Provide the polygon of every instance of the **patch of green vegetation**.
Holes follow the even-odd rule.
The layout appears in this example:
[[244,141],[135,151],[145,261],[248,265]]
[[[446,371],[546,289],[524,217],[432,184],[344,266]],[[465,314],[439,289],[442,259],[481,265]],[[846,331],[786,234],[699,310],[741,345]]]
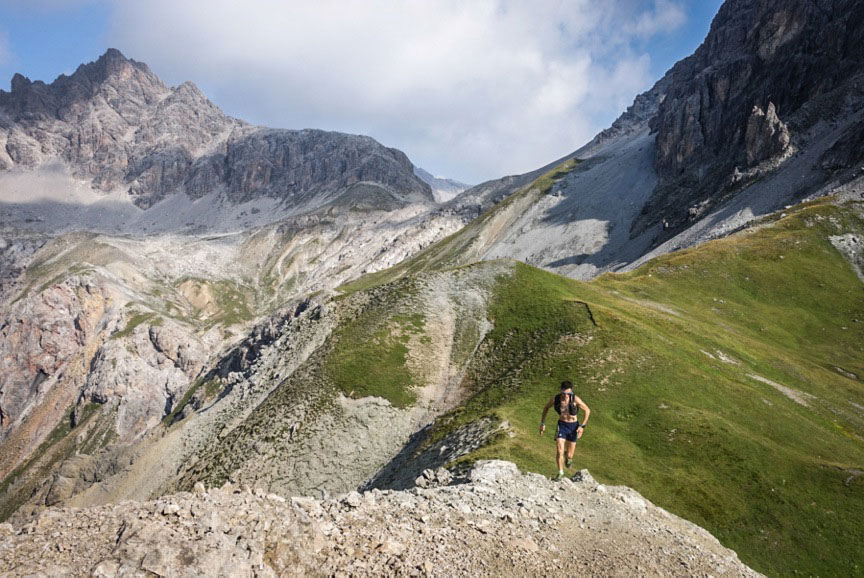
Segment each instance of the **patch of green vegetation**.
[[181,399],[177,402],[169,413],[162,418],[162,424],[171,425],[174,421],[176,417],[183,409],[195,393],[205,384],[205,380],[202,378],[198,378],[188,387]]
[[184,394],[167,415],[162,420],[162,424],[171,425],[189,402],[196,394],[203,393],[203,397],[199,396],[199,399],[206,401],[215,398],[221,391],[221,385],[216,378],[209,379],[203,378],[198,378],[188,387]]
[[[116,406],[112,412],[104,412],[97,418],[98,422],[91,427],[87,435],[81,444],[78,450],[80,453],[92,455],[117,440],[119,436],[116,432],[115,427],[115,422],[117,411]],[[90,414],[95,412],[98,408],[100,404],[90,403],[85,407],[79,420],[84,421],[88,420]]]
[[323,364],[324,376],[346,395],[357,397],[379,396],[388,400],[397,407],[408,407],[417,400],[414,392],[415,380],[407,366],[408,344],[413,337],[423,338],[425,319],[420,312],[401,312],[399,304],[410,298],[411,288],[397,286],[389,295],[391,302],[384,314],[378,307],[365,310],[355,319],[340,326],[334,334],[332,348]]
[[[550,415],[546,438],[537,435],[542,407],[557,391],[559,382],[569,378],[593,412],[577,451],[576,468],[588,467],[600,481],[634,487],[655,503],[708,529],[748,564],[770,575],[856,575],[864,569],[864,479],[849,472],[864,470],[864,418],[853,404],[864,400],[864,384],[833,370],[834,366],[864,376],[864,288],[847,261],[830,245],[829,236],[849,232],[864,234],[864,222],[855,211],[822,202],[802,207],[766,226],[658,258],[631,273],[605,275],[587,284],[521,265],[497,280],[488,314],[495,327],[475,354],[462,385],[472,394],[467,403],[437,421],[426,443],[432,443],[460,426],[483,417],[510,421],[515,437],[503,435],[468,458],[505,458],[530,471],[554,474],[554,414]],[[384,326],[359,323],[353,338],[369,349],[355,348],[348,364],[356,376],[381,368],[381,379],[396,379],[404,361],[402,344],[378,333]]]
[[250,307],[250,297],[255,296],[255,291],[251,290],[232,281],[224,280],[211,280],[189,277],[183,277],[174,284],[178,287],[187,282],[192,282],[200,288],[208,290],[215,303],[215,312],[211,315],[202,319],[200,312],[191,319],[183,319],[187,321],[202,325],[206,330],[218,324],[228,327],[243,324],[256,319]]
[[204,387],[204,399],[207,400],[215,398],[222,391],[222,387],[220,383],[215,379],[210,380],[205,382]]
[[421,313],[414,312],[407,314],[398,314],[393,316],[392,320],[401,330],[410,332],[411,333],[418,333],[422,332],[425,326],[425,316]]
[[255,317],[250,309],[247,297],[250,294],[234,283],[226,281],[221,281],[210,284],[216,299],[220,312],[214,320],[226,326],[239,325],[253,320]]
[[24,273],[25,288],[15,297],[13,304],[35,291],[40,293],[53,285],[61,282],[71,275],[92,271],[94,266],[101,266],[116,261],[124,261],[128,258],[123,252],[112,246],[96,241],[97,234],[87,233],[74,233],[54,238],[40,249]]
[[557,182],[578,166],[582,161],[576,158],[571,158],[561,163],[546,173],[541,176],[532,183],[529,187],[539,189],[540,193],[544,195],[549,193],[556,182]]
[[67,278],[76,274],[91,270],[90,268],[79,265],[73,265],[65,271],[58,274],[41,285],[36,291],[38,293],[42,292],[56,284],[60,283]]
[[[440,420],[427,443],[434,443],[455,429],[482,417],[491,417],[499,419],[498,408],[509,400],[523,395],[526,384],[534,381],[547,382],[551,375],[548,367],[535,365],[537,361],[548,358],[555,349],[562,336],[579,335],[592,332],[594,327],[584,307],[573,301],[571,280],[518,263],[511,275],[499,275],[488,311],[489,320],[494,324],[466,372],[462,386],[475,393],[464,405]],[[563,380],[572,367],[560,368],[554,379]]]
[[156,317],[154,313],[150,312],[133,314],[124,328],[111,334],[110,339],[118,339],[126,337],[132,334],[135,329],[140,325],[151,320],[151,324],[157,325],[161,322],[161,318]]
[[38,274],[31,274],[25,278],[33,278],[15,298],[12,303],[16,303],[33,292],[37,294],[41,293],[53,286],[61,283],[71,276],[78,274],[92,271],[92,268],[79,265],[73,265],[67,269],[55,274],[55,275],[37,287],[35,286],[40,283]]

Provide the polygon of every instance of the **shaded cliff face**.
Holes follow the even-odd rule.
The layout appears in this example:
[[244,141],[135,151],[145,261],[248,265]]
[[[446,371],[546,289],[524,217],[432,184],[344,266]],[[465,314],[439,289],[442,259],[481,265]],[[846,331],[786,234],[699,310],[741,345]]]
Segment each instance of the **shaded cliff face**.
[[13,78],[11,92],[0,91],[0,170],[21,169],[30,170],[60,162],[77,178],[88,180],[97,191],[127,193],[138,208],[147,209],[169,196],[184,192],[194,199],[212,192],[223,192],[234,204],[259,197],[283,198],[287,204],[317,204],[314,197],[336,193],[359,182],[377,183],[403,202],[433,201],[431,189],[413,174],[413,165],[401,151],[387,148],[368,137],[312,130],[295,131],[257,128],[223,114],[191,81],[170,89],[142,63],[127,59],[112,48],[95,62],[80,66],[72,76],[62,76],[50,84],[32,82],[19,74]]
[[[689,57],[676,64],[661,82],[666,88],[650,126],[656,134],[655,165],[658,176],[658,187],[633,230],[637,233],[664,217],[674,228],[690,222],[733,193],[751,177],[761,176],[806,145],[808,133],[818,122],[836,122],[863,99],[856,79],[864,70],[864,5],[853,0],[729,0],[722,5],[703,44]],[[834,170],[850,166],[842,162],[830,164],[810,168]],[[854,155],[834,155],[830,157],[852,163]],[[860,132],[852,127],[847,132],[847,141]]]

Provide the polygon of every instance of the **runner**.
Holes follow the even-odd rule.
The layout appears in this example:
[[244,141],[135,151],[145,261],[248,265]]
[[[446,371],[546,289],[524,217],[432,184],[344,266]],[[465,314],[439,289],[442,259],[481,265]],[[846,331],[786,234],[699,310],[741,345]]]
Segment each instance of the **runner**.
[[[558,468],[557,480],[564,477],[564,469],[571,466],[577,440],[581,437],[590,414],[590,409],[572,390],[573,384],[569,381],[562,381],[561,386],[561,393],[551,398],[543,410],[540,427],[540,436],[545,432],[545,421],[549,408],[554,407],[559,416],[556,433],[556,461]],[[584,417],[581,424],[578,420],[578,412],[580,408],[584,411]]]

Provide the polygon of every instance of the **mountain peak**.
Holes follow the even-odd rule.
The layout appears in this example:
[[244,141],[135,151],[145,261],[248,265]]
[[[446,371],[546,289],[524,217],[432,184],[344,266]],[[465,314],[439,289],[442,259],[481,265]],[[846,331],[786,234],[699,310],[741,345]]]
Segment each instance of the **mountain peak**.
[[472,186],[446,177],[436,176],[419,167],[414,167],[414,174],[424,182],[428,184],[432,189],[434,197],[437,202],[444,202],[448,201]]
[[21,73],[15,73],[11,81],[11,92],[0,91],[0,105],[12,103],[15,108],[22,109],[32,107],[34,103],[28,99],[27,95],[34,87],[42,93],[38,103],[41,107],[49,103],[60,107],[61,102],[71,98],[80,99],[89,97],[104,83],[120,84],[135,83],[141,86],[144,92],[163,92],[167,89],[160,79],[154,74],[146,64],[127,58],[118,49],[110,48],[96,60],[79,66],[73,74],[69,75],[62,74],[49,84],[40,80],[32,81]]
[[27,89],[32,85],[32,81],[27,77],[19,73],[15,73],[11,81],[11,92],[19,92]]
[[149,84],[157,84],[164,87],[162,83],[146,64],[125,57],[119,49],[110,48],[95,61],[80,65],[70,77],[62,75],[51,85],[62,84],[68,79],[74,81],[82,81],[92,84],[100,84],[114,78],[127,79],[136,76],[144,77]]
[[119,50],[110,48],[96,60],[79,66],[72,75],[61,75],[49,85],[17,74],[12,81],[13,92],[0,92],[0,105],[6,126],[0,126],[0,143],[13,141],[6,154],[0,153],[0,171],[14,167],[34,169],[60,158],[74,175],[87,180],[99,191],[125,190],[136,205],[145,209],[180,191],[194,199],[224,188],[231,202],[243,202],[259,197],[290,199],[293,207],[305,204],[313,208],[360,183],[374,183],[381,190],[394,192],[400,202],[431,202],[431,188],[412,174],[413,165],[401,151],[387,148],[370,137],[321,131],[292,131],[250,127],[223,114],[191,80],[169,89],[145,64],[128,58]]
[[98,61],[115,61],[128,62],[129,60],[122,53],[119,49],[113,48],[108,48],[104,54],[99,57]]
[[205,100],[209,101],[206,96],[194,82],[190,81],[185,81],[173,89],[174,94],[178,95],[182,95],[199,100]]

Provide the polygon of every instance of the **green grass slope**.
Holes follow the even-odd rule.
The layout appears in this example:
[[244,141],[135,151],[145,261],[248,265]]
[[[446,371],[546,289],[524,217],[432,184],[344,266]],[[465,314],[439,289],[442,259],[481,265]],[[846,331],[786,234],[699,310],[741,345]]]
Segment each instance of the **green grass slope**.
[[819,202],[737,235],[656,259],[631,274],[609,274],[585,284],[523,265],[498,278],[488,315],[495,325],[466,373],[462,386],[474,393],[465,405],[438,420],[427,442],[432,443],[460,425],[488,415],[510,422],[516,436],[502,436],[466,459],[499,458],[512,460],[528,471],[555,473],[553,434],[537,435],[541,409],[563,379],[573,379],[578,393],[592,409],[590,425],[579,445],[574,468],[588,467],[600,481],[634,487],[656,503],[710,530],[752,567],[772,575],[855,575],[864,571],[864,407],[864,285],[828,238],[835,234],[864,231],[861,209]]

